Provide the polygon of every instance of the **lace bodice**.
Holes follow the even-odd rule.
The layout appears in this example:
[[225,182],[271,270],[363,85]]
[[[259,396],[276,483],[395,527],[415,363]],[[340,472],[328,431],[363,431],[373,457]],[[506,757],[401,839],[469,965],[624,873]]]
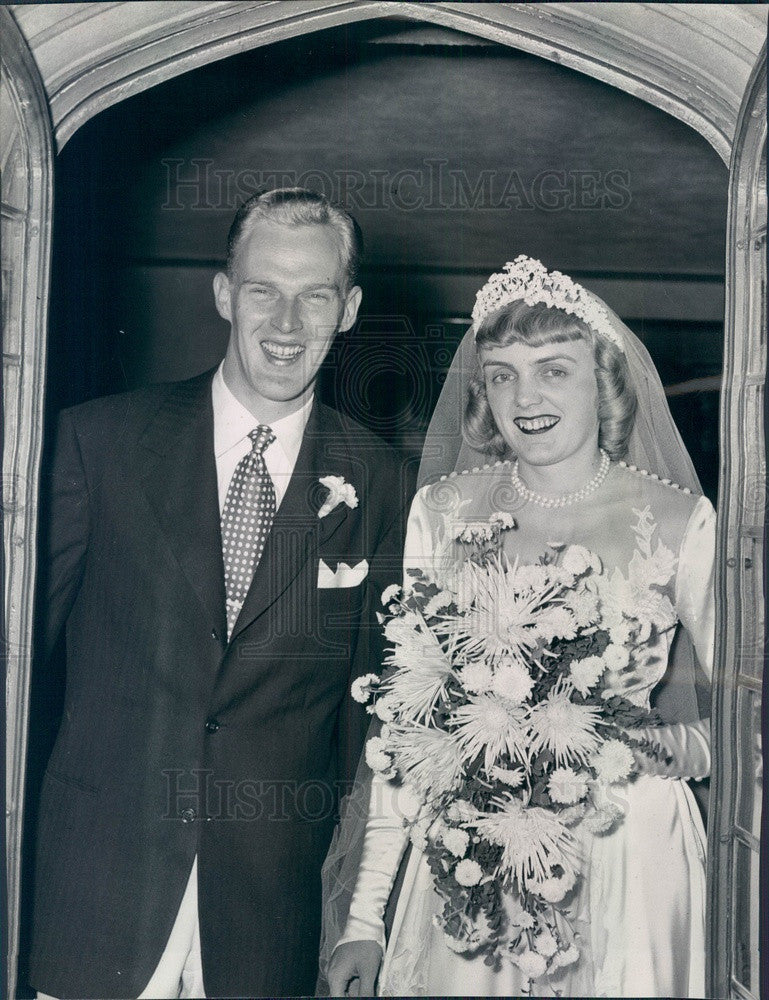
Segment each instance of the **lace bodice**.
[[421,489],[412,506],[406,543],[405,567],[429,568],[436,577],[448,579],[469,553],[461,539],[463,526],[480,527],[497,511],[510,512],[517,526],[503,536],[503,549],[509,557],[533,563],[547,552],[552,558],[557,552],[553,544],[581,544],[599,554],[603,569],[596,577],[605,622],[619,624],[624,609],[648,622],[645,642],[635,658],[634,676],[608,677],[609,684],[639,705],[648,705],[651,693],[664,675],[677,623],[681,622],[691,638],[701,664],[709,679],[713,655],[714,605],[713,570],[715,543],[715,512],[707,498],[692,496],[640,473],[617,469],[608,506],[613,525],[606,529],[602,508],[558,518],[551,510],[536,512],[526,521],[531,509],[520,505],[511,487],[508,463],[499,462]]

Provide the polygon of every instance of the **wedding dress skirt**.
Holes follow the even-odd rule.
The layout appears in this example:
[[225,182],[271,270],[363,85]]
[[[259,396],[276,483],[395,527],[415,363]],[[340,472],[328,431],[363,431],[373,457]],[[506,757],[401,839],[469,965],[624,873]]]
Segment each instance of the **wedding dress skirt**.
[[[533,995],[617,997],[704,997],[705,833],[694,797],[683,779],[643,776],[622,790],[616,801],[624,811],[624,819],[609,833],[602,835],[585,834],[578,840],[583,872],[571,908],[571,924],[579,929],[580,962],[547,981],[536,981]],[[385,996],[522,996],[526,986],[518,968],[505,961],[495,970],[476,956],[454,953],[446,944],[442,930],[433,923],[433,916],[440,913],[444,903],[434,891],[432,877],[423,853],[412,847],[379,979],[378,994]],[[365,892],[365,878],[359,888]]]
[[[622,811],[621,819],[605,834],[591,833],[578,824],[573,829],[581,860],[581,875],[568,901],[568,921],[578,936],[579,961],[529,984],[518,969],[506,960],[493,967],[476,954],[454,952],[433,919],[443,908],[422,851],[412,847],[378,981],[379,995],[426,996],[484,996],[561,995],[567,997],[704,997],[705,984],[705,834],[697,804],[685,778],[642,774],[623,785],[610,786],[611,803]],[[659,484],[640,484],[655,505],[635,505],[627,527],[632,542],[620,569],[604,570],[603,595],[608,605],[619,588],[655,608],[665,587],[675,617],[686,629],[708,674],[712,666],[713,608],[714,511],[706,498],[681,497]],[[360,869],[342,942],[363,939],[385,942],[382,914],[409,835],[396,801],[399,790],[377,774],[373,780],[372,797]],[[710,766],[707,722],[663,727],[661,741],[688,778],[705,778]],[[669,627],[664,636],[639,657],[629,688],[625,677],[624,696],[648,707],[650,694],[664,676],[674,629]],[[420,551],[434,558],[441,545],[439,518],[418,493],[410,520],[411,565],[420,565]],[[461,478],[465,498],[481,492],[472,475]],[[677,530],[670,529],[671,518],[679,517]],[[466,516],[478,520],[478,513],[471,509]]]

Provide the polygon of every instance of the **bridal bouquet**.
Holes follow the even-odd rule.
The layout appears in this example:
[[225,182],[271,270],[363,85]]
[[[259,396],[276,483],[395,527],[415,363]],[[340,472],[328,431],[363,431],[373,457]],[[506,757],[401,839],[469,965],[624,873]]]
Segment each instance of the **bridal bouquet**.
[[423,570],[411,571],[408,588],[389,587],[382,598],[389,612],[381,618],[391,647],[381,679],[372,673],[355,681],[352,694],[383,722],[380,736],[369,738],[365,756],[371,768],[409,787],[419,805],[409,822],[412,842],[426,853],[437,891],[446,903],[438,921],[452,950],[485,952],[485,962],[513,961],[529,982],[580,960],[568,914],[569,898],[581,874],[573,829],[580,822],[595,834],[607,833],[623,816],[608,791],[632,777],[636,753],[662,754],[656,745],[631,739],[625,728],[659,722],[654,715],[609,691],[608,682],[629,666],[635,645],[649,638],[649,620],[637,618],[631,602],[604,612],[594,579],[602,570],[597,556],[580,546],[564,546],[535,565],[510,562],[499,550],[499,536],[513,521],[500,513],[484,524],[463,526],[457,539],[468,547],[471,558],[437,579]]

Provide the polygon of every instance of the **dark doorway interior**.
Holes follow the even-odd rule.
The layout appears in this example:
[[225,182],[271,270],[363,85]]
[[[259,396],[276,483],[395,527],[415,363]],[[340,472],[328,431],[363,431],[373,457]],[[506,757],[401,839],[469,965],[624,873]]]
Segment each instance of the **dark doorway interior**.
[[[195,70],[112,107],[83,126],[58,157],[47,413],[50,419],[63,406],[152,381],[187,377],[215,365],[223,354],[227,330],[214,311],[210,280],[222,264],[227,230],[235,208],[261,184],[302,184],[320,189],[352,211],[363,226],[368,250],[363,278],[364,302],[358,325],[338,341],[324,369],[321,395],[395,443],[417,454],[446,368],[465,328],[478,286],[506,261],[523,251],[576,277],[604,297],[647,344],[671,393],[671,407],[708,494],[715,499],[718,465],[718,382],[721,370],[727,170],[713,150],[694,131],[640,100],[554,63],[448,30],[386,20],[342,27],[262,48]],[[62,656],[33,675],[20,984],[26,983],[25,959],[29,942],[33,836],[40,781],[61,713]]]

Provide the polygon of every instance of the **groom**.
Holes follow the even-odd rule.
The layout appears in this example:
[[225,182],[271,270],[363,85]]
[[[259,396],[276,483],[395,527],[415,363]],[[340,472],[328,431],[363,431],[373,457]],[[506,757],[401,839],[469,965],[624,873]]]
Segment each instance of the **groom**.
[[405,477],[393,451],[370,432],[314,399],[315,378],[337,332],[353,326],[362,295],[354,279],[362,245],[356,222],[321,196],[300,188],[255,194],[237,213],[229,235],[227,270],[214,278],[216,308],[232,327],[225,358],[217,369],[193,379],[86,403],[62,414],[49,490],[50,512],[42,571],[47,578],[46,650],[66,621],[68,673],[64,717],[43,785],[39,823],[31,983],[43,994],[58,997],[295,996],[314,992],[320,918],[320,871],[333,829],[339,785],[354,772],[366,723],[349,700],[350,679],[380,666],[381,644],[374,614],[383,587],[400,578]]

